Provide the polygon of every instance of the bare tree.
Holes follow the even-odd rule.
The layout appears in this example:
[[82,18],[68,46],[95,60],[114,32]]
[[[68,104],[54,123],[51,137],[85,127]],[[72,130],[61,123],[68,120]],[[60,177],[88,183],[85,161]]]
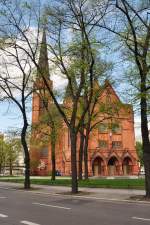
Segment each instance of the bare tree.
[[23,122],[22,126],[21,135],[21,142],[23,147],[25,158],[24,160],[25,164],[25,180],[24,185],[25,189],[30,189],[30,158],[28,146],[26,138],[27,132],[28,126],[29,128],[28,117],[29,101],[33,90],[32,86],[33,76],[32,78],[33,70],[33,64],[31,60],[30,54],[36,58],[39,35],[39,27],[37,25],[36,34],[34,34],[35,31],[33,27],[34,22],[39,25],[40,15],[38,14],[40,11],[40,4],[36,8],[34,3],[32,4],[25,3],[21,1],[19,3],[17,0],[13,1],[4,1],[6,0],[0,2],[0,16],[1,24],[0,22],[1,42],[0,48],[1,50],[1,64],[0,87],[1,93],[4,97],[3,96],[3,100],[7,100],[11,102],[16,105],[21,113]]
[[[17,44],[17,47],[24,51],[30,58],[36,67],[52,99],[68,128],[70,132],[71,146],[71,160],[72,182],[72,192],[77,194],[78,190],[76,157],[77,149],[77,136],[82,122],[92,101],[93,91],[94,72],[96,64],[96,58],[95,47],[98,42],[95,28],[97,27],[92,25],[92,21],[97,21],[97,23],[101,21],[107,12],[108,1],[98,3],[80,0],[75,1],[71,0],[66,1],[63,0],[59,1],[55,1],[47,7],[44,13],[45,17],[39,19],[36,12],[37,19],[43,23],[46,27],[48,38],[47,45],[48,43],[48,49],[50,56],[50,61],[52,64],[50,71],[54,73],[61,74],[68,83],[71,95],[71,104],[70,102],[71,113],[69,118],[66,111],[66,107],[62,107],[60,100],[56,97],[55,93],[51,88],[45,76],[45,71],[42,70],[37,62],[36,55],[30,42],[27,36],[26,30],[23,28],[22,17],[19,21],[9,6],[8,10],[12,14],[11,18],[4,14],[5,20],[9,19],[9,23],[17,32],[17,38],[23,39],[29,48],[28,52],[23,45]],[[80,116],[80,118],[77,118],[79,104],[81,95],[87,95],[87,104]],[[76,80],[77,88],[74,88],[74,80]],[[7,3],[3,3],[7,8]],[[39,28],[41,24],[36,24]]]
[[148,127],[149,107],[149,93],[150,87],[149,83],[150,77],[150,65],[149,61],[150,47],[150,4],[146,1],[138,1],[126,0],[117,0],[115,1],[110,1],[111,17],[111,22],[109,15],[103,22],[103,24],[95,24],[100,27],[105,29],[113,34],[118,36],[118,41],[122,42],[121,48],[125,54],[125,59],[128,64],[130,68],[134,68],[130,74],[130,81],[133,86],[136,87],[136,91],[133,93],[137,94],[136,97],[140,102],[141,126],[142,138],[143,148],[143,152],[145,172],[145,179],[146,197],[150,199],[150,144]]
[[[140,7],[137,1],[137,7],[132,5],[129,1],[117,1],[116,4],[116,8],[122,12],[125,16],[128,22],[129,29],[128,29],[127,33],[128,39],[126,39],[126,45],[130,51],[132,56],[134,57],[135,63],[139,73],[139,80],[140,84],[139,89],[140,99],[141,121],[141,127],[143,147],[143,153],[145,172],[145,177],[146,197],[150,199],[150,144],[148,126],[148,98],[150,87],[149,83],[150,73],[149,52],[150,46],[150,16],[149,18],[150,10],[150,6],[149,4],[146,8]],[[128,40],[130,35],[131,36],[132,42]],[[143,32],[140,32],[142,28]]]
[[[29,62],[29,57],[26,58],[21,56],[18,49],[16,45],[13,45],[13,47],[9,45],[5,44],[3,48],[1,46],[1,53],[2,61],[1,65],[0,86],[0,90],[2,95],[4,96],[4,100],[8,101],[16,105],[21,113],[23,122],[22,126],[21,135],[21,142],[23,147],[25,158],[24,160],[25,164],[25,180],[24,185],[25,189],[29,189],[30,187],[30,159],[28,147],[26,139],[27,132],[28,126],[28,101],[30,97],[32,92],[31,83],[32,68]],[[14,67],[18,74],[11,72],[14,69]]]

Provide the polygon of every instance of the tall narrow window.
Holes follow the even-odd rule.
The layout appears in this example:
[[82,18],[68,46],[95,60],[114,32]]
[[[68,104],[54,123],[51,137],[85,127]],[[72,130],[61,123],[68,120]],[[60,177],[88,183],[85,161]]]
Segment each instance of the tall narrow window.
[[112,133],[120,133],[121,132],[121,128],[120,124],[116,123],[112,123],[111,127],[112,131]]
[[104,140],[99,140],[99,147],[102,148],[107,148],[108,144],[108,142]]
[[99,133],[107,133],[108,131],[108,125],[105,123],[100,123],[98,130],[99,130]]
[[113,141],[112,144],[112,148],[115,149],[123,147],[122,146],[122,142],[120,141]]
[[44,98],[46,99],[41,99],[40,102],[40,110],[46,109],[48,106],[48,99]]

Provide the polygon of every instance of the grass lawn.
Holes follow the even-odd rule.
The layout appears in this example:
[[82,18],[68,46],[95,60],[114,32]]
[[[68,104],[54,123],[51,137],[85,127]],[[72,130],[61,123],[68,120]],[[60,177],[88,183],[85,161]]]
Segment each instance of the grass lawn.
[[[105,179],[99,178],[101,179],[91,179],[84,181],[79,181],[79,187],[101,188],[110,188],[129,189],[144,189],[144,179],[141,178],[137,179]],[[63,179],[59,177],[57,177],[55,181],[51,181],[50,177],[37,177],[32,178],[31,176],[31,183],[33,184],[44,185],[63,186],[71,186],[71,179],[67,179],[69,178],[67,177]],[[24,181],[24,177],[0,177],[0,182],[8,182],[23,183]]]

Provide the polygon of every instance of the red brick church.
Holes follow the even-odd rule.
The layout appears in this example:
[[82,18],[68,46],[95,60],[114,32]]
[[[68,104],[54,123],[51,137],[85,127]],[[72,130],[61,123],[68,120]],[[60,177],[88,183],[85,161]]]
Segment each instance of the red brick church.
[[[120,107],[118,112],[110,118],[106,116],[106,113],[98,113],[97,119],[101,121],[97,127],[90,134],[88,150],[88,164],[89,176],[116,176],[137,175],[139,171],[139,166],[138,159],[135,147],[134,118],[132,107],[131,105],[123,104],[119,98],[111,84],[107,80],[100,94],[98,104],[105,103],[112,105],[116,105],[119,103]],[[32,133],[32,137],[34,140],[38,140],[37,144],[31,144],[30,149],[32,174],[37,175],[49,175],[51,171],[51,148],[50,141],[42,144],[38,144],[43,138],[39,131],[33,130]],[[56,169],[63,175],[71,175],[71,156],[69,132],[65,124],[63,123],[56,146]],[[44,33],[42,41],[43,45],[40,52],[39,65],[44,72],[46,79],[48,79],[50,87],[53,88],[53,82],[50,80],[46,41],[46,36]],[[33,126],[39,123],[41,117],[45,111],[43,107],[42,101],[37,93],[34,92],[32,102],[32,124]],[[40,86],[46,93],[46,88],[40,78],[36,77],[35,86]],[[95,81],[95,88],[101,89],[99,83]],[[53,104],[51,98],[48,97],[49,104]],[[46,126],[44,126],[45,132],[49,132]],[[65,98],[63,104],[67,104],[67,99]],[[79,145],[79,139],[78,141],[78,147]],[[77,156],[79,155],[77,151]]]

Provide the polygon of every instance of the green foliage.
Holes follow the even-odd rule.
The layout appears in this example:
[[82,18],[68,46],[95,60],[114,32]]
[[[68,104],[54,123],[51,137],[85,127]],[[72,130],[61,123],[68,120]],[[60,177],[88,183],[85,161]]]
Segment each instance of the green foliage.
[[23,1],[22,6],[22,8],[27,9],[31,9],[31,4],[30,6],[29,2],[25,1]]
[[37,169],[38,165],[39,167],[40,161],[36,159],[37,160],[32,159],[31,158],[30,163],[31,170]]
[[12,138],[14,139],[10,139],[6,142],[7,148],[7,162],[13,164],[16,160],[20,151],[21,151],[21,144],[20,139],[16,138]]
[[6,161],[7,157],[7,146],[4,140],[2,139],[4,138],[0,138],[0,173],[1,173],[5,166]]
[[[150,102],[149,88],[150,84],[150,71],[149,67],[150,57],[150,53],[149,46],[150,48],[149,40],[150,42],[149,31],[149,18],[148,14],[149,8],[147,1],[135,1],[135,5],[132,5],[132,1],[127,1],[126,6],[127,7],[125,11],[128,12],[128,17],[126,13],[123,15],[121,11],[120,18],[122,17],[127,22],[123,24],[121,20],[122,26],[119,27],[117,26],[120,32],[117,31],[119,38],[119,43],[121,43],[120,48],[116,51],[122,51],[124,65],[125,67],[125,71],[123,79],[119,80],[122,81],[127,82],[125,89],[125,94],[132,102],[139,111],[140,107],[139,101],[140,102],[142,98],[146,98],[147,103],[149,106]],[[142,82],[146,87],[145,91],[141,89]],[[145,80],[144,83],[141,79],[142,75]],[[120,4],[122,9],[124,4]],[[149,108],[147,113],[149,115]],[[130,23],[128,19],[128,18],[130,18]],[[145,20],[145,23],[141,22]]]
[[[99,188],[110,188],[129,189],[144,189],[144,184],[145,180],[143,179],[88,179],[90,180],[85,180],[79,181],[79,185],[80,187]],[[52,181],[49,177],[47,178],[41,178],[43,179],[37,178],[31,179],[31,183],[33,184],[42,185],[63,186],[71,186],[71,179],[68,179],[64,178],[66,177],[58,178],[54,181]],[[2,177],[0,180],[6,182],[6,181],[10,182],[23,183],[24,179],[22,178],[16,178],[6,177]]]
[[16,161],[19,153],[21,150],[21,143],[19,139],[18,138],[10,137],[8,138],[6,139],[8,140],[5,140],[1,138],[0,139],[0,173],[4,171],[3,170],[6,166],[10,165],[8,166],[13,166],[13,165]]
[[40,144],[46,144],[50,142],[51,138],[55,139],[55,141],[56,141],[61,129],[62,125],[62,120],[58,111],[55,105],[54,104],[50,104],[49,108],[46,110],[45,108],[44,110],[40,118],[40,119],[39,123],[35,125],[33,129],[37,130],[37,134],[39,132],[41,137],[43,138],[39,138],[42,143]]
[[140,162],[141,166],[143,166],[143,150],[142,143],[138,141],[136,143],[136,149]]

